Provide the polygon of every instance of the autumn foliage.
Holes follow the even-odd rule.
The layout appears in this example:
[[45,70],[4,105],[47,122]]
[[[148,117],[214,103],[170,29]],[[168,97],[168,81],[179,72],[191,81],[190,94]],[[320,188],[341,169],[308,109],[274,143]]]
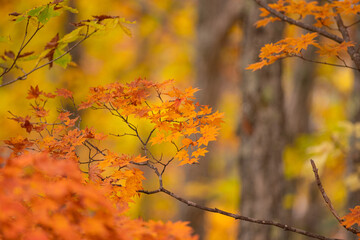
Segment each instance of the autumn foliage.
[[[173,85],[173,80],[160,83],[139,79],[127,84],[116,83],[91,88],[87,99],[77,102],[70,91],[66,89],[58,89],[52,93],[43,92],[38,86],[31,86],[26,97],[32,111],[30,115],[23,116],[10,112],[10,118],[18,123],[28,136],[16,136],[4,141],[7,147],[11,149],[10,157],[1,158],[0,179],[1,193],[0,239],[6,239],[197,239],[185,222],[170,222],[144,221],[140,219],[131,219],[125,216],[129,204],[142,188],[143,172],[136,166],[145,166],[162,175],[169,164],[174,163],[179,165],[196,163],[205,154],[208,143],[215,140],[222,120],[222,114],[213,112],[209,107],[200,105],[194,101],[194,93],[198,90],[191,88],[181,91]],[[17,69],[23,69],[23,75],[2,84],[4,86],[17,81],[26,79],[29,74],[45,66],[52,67],[54,63],[64,67],[72,63],[69,53],[74,47],[95,33],[119,26],[127,34],[131,33],[123,23],[131,23],[116,16],[101,15],[73,24],[76,29],[61,38],[58,34],[49,41],[37,56],[34,51],[23,53],[22,51],[36,34],[50,19],[59,15],[63,10],[78,12],[61,1],[54,2],[20,13],[15,12],[10,14],[15,22],[26,21],[26,33],[18,53],[6,49],[1,61],[5,67],[2,76]],[[107,112],[120,120],[128,127],[129,132],[125,133],[138,139],[142,146],[143,155],[135,155],[119,154],[108,149],[102,149],[101,144],[108,136],[82,124],[81,119],[82,111],[95,111]],[[152,145],[168,143],[173,150],[172,155],[167,158],[152,153]],[[144,119],[153,128],[146,134],[140,132],[135,124],[135,119]],[[72,106],[72,110],[61,108],[56,110],[47,108],[47,103],[59,100]],[[20,66],[25,61],[35,61],[35,67],[27,71]],[[29,23],[36,26],[33,35],[27,38]],[[77,155],[81,148],[88,152],[86,159]]]
[[[195,239],[191,234],[191,230],[183,223],[142,222],[141,220],[131,220],[123,216],[133,198],[142,188],[143,172],[133,166],[146,164],[152,168],[162,167],[162,173],[173,160],[177,160],[179,165],[195,163],[200,157],[205,155],[208,142],[215,140],[221,121],[222,113],[212,113],[210,108],[193,102],[193,94],[198,90],[190,88],[182,91],[174,87],[171,81],[156,83],[139,79],[128,84],[115,83],[105,86],[91,87],[88,99],[77,105],[70,91],[61,88],[52,93],[41,91],[38,86],[30,88],[27,98],[33,111],[31,116],[11,116],[28,133],[38,133],[35,138],[15,137],[4,142],[13,150],[11,158],[2,160],[5,166],[2,170],[3,195],[2,204],[7,210],[3,216],[4,222],[14,218],[2,231],[5,239],[16,239],[22,234],[30,239],[40,239],[35,236],[40,236],[44,239],[50,239],[57,236],[66,239],[106,239],[110,236],[115,239],[134,239],[137,235],[148,239],[166,239],[170,236],[174,236],[178,239]],[[106,138],[105,134],[97,133],[91,128],[80,129],[80,112],[85,109],[104,110],[120,119],[127,125],[131,135],[137,138],[141,142],[145,155],[132,156],[113,152],[107,149],[100,149],[100,142]],[[75,113],[63,109],[57,112],[56,120],[49,122],[51,110],[46,108],[46,103],[56,98],[65,98],[76,107]],[[168,159],[156,158],[151,152],[151,145],[169,143],[174,149],[173,156]],[[141,136],[136,126],[130,122],[132,118],[147,119],[154,127],[147,136]],[[79,147],[88,148],[89,159],[81,159],[76,155]],[[11,209],[6,203],[13,202]],[[26,213],[29,217],[21,217]]]
[[29,153],[4,159],[1,159],[0,179],[1,191],[0,199],[1,205],[0,228],[0,235],[2,239],[92,239],[197,239],[191,236],[191,229],[184,223],[166,223],[150,221],[132,220],[125,216],[106,196],[111,195],[111,185],[100,185],[94,182],[85,180],[76,162],[68,159],[57,159],[44,152],[39,154]]
[[[343,1],[333,1],[323,4],[313,1],[308,2],[306,1],[280,0],[275,3],[267,4],[267,8],[260,8],[261,12],[260,16],[264,17],[256,23],[256,27],[263,27],[272,22],[281,21],[287,21],[283,19],[292,19],[288,22],[294,25],[293,21],[300,23],[298,26],[310,32],[295,38],[286,38],[274,43],[270,43],[261,48],[261,52],[259,56],[259,62],[250,65],[247,69],[256,70],[260,69],[265,66],[274,63],[276,60],[288,57],[296,57],[303,58],[303,52],[311,46],[315,47],[320,57],[330,57],[334,56],[341,59],[344,67],[348,66],[343,59],[349,47],[354,47],[355,43],[346,38],[342,39],[332,34],[332,31],[327,32],[326,29],[336,29],[335,25],[339,20],[340,15],[343,15],[350,19],[358,14],[359,10],[358,1],[347,0]],[[315,20],[312,25],[302,24],[302,20],[311,17]],[[320,36],[333,40],[336,42],[319,41]],[[271,9],[284,18],[276,17],[268,10]],[[352,26],[352,23],[342,26],[345,28]]]
[[[9,213],[3,216],[5,222],[10,218],[15,219],[3,233],[6,239],[17,239],[21,233],[28,237],[37,236],[47,239],[57,236],[66,239],[92,238],[97,239],[106,239],[110,236],[115,239],[132,239],[136,236],[147,236],[147,239],[167,239],[171,234],[179,239],[193,239],[190,229],[183,223],[142,222],[141,220],[130,220],[122,215],[135,195],[142,189],[143,173],[133,166],[139,165],[161,166],[163,171],[173,160],[177,160],[179,165],[198,162],[199,158],[205,155],[208,143],[215,140],[221,121],[222,113],[212,113],[210,108],[193,102],[193,94],[198,90],[190,88],[182,91],[173,86],[171,81],[156,83],[139,79],[128,84],[115,83],[105,86],[91,87],[88,99],[77,105],[70,91],[62,88],[53,93],[42,92],[38,86],[30,88],[27,98],[33,111],[31,116],[17,116],[13,114],[12,119],[18,122],[29,134],[35,132],[39,136],[34,138],[14,137],[4,142],[13,150],[12,157],[4,160],[5,166],[2,170],[5,189],[5,198],[2,203],[14,202],[14,209],[7,207]],[[99,148],[100,142],[108,136],[90,128],[80,129],[79,111],[90,108],[94,110],[104,110],[121,119],[128,127],[131,134],[141,142],[146,154],[142,156],[130,156]],[[66,99],[77,108],[74,113],[63,109],[57,112],[56,120],[49,122],[51,110],[46,108],[46,103],[56,97]],[[156,158],[151,152],[151,145],[170,143],[174,149],[174,155],[168,159]],[[140,118],[148,120],[154,127],[147,136],[141,136],[136,126],[131,123],[131,118]],[[89,152],[89,159],[80,159],[76,153],[77,147],[86,147]],[[32,217],[20,218],[25,212]],[[82,165],[86,165],[82,175],[79,166],[83,169]],[[120,234],[126,232],[128,237]],[[43,154],[33,154],[38,151]],[[19,229],[15,230],[15,224]]]
[[[173,80],[156,82],[140,78],[128,83],[118,82],[90,88],[85,99],[77,99],[75,94],[64,88],[51,92],[45,92],[38,86],[31,86],[26,97],[32,114],[9,112],[9,118],[17,122],[24,131],[24,136],[15,136],[5,140],[0,161],[0,239],[147,239],[197,239],[185,222],[145,221],[141,219],[132,219],[126,216],[130,203],[141,193],[149,194],[164,191],[163,175],[170,165],[197,164],[207,152],[209,142],[216,140],[224,115],[196,102],[194,95],[199,89],[190,87],[183,90],[176,87]],[[261,12],[263,19],[256,23],[256,27],[263,27],[272,22],[286,21],[310,31],[302,36],[285,38],[275,43],[270,43],[261,48],[258,61],[247,68],[255,71],[286,57],[298,57],[306,60],[302,54],[310,47],[315,47],[320,57],[336,57],[341,63],[332,65],[352,68],[344,61],[344,55],[349,54],[352,60],[352,50],[356,45],[341,29],[340,14],[355,15],[360,12],[359,0],[331,1],[322,5],[316,2],[280,0],[275,3],[262,5]],[[6,77],[10,71],[15,78],[1,82],[1,87],[23,80],[38,69],[56,64],[62,67],[75,66],[70,55],[74,48],[90,37],[120,27],[125,34],[131,35],[131,31],[125,26],[131,22],[117,16],[99,15],[74,23],[74,30],[63,36],[56,34],[38,51],[24,51],[33,38],[50,20],[65,11],[78,12],[59,0],[20,13],[14,12],[10,14],[12,21],[25,24],[25,36],[17,52],[5,49],[0,61],[3,72],[0,77]],[[100,115],[107,114],[119,120],[127,130],[119,133],[102,133],[84,123],[82,118],[83,112]],[[135,137],[140,145],[141,153],[125,154],[103,147],[107,138],[119,138],[120,143],[123,136]],[[289,230],[287,225],[252,219],[218,210],[202,207],[201,209],[260,224],[272,225]],[[347,230],[356,224],[360,226],[360,207],[357,206],[340,221]],[[142,168],[150,169],[158,179],[158,189],[151,191],[143,188],[144,175]],[[333,27],[336,23],[343,38],[323,30]],[[311,25],[301,24],[301,20],[310,15],[316,21]],[[62,102],[57,109],[48,107],[50,102]],[[144,130],[138,126],[139,120],[149,127]],[[175,197],[191,206],[198,206],[191,202]],[[158,147],[167,150],[159,153],[153,150]],[[29,61],[33,67],[28,69]],[[326,38],[334,41],[329,43]]]
[[[360,22],[356,18],[360,12],[360,1],[356,0],[329,1],[322,3],[317,1],[291,0],[279,0],[273,3],[267,4],[260,0],[254,0],[261,6],[260,10],[262,19],[256,23],[256,27],[264,27],[270,23],[278,21],[282,21],[296,26],[308,32],[298,37],[289,38],[285,38],[275,43],[270,43],[260,48],[259,61],[250,65],[246,68],[255,71],[273,63],[278,60],[290,57],[297,57],[305,61],[339,67],[349,68],[358,71],[360,68],[358,56],[359,43],[356,42],[356,38],[350,29]],[[354,225],[360,226],[360,207],[356,206],[354,209],[350,209],[350,213],[339,220],[344,227],[351,232],[360,236],[359,230],[352,228]],[[311,47],[315,48],[320,59],[308,59],[304,56],[304,52]],[[305,20],[313,19],[311,24]],[[337,61],[331,60],[334,57]]]

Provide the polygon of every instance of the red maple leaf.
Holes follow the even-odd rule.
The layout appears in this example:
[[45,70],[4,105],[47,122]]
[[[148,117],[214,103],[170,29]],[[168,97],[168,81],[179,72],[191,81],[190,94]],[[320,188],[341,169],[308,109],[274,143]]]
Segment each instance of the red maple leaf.
[[53,59],[55,51],[58,45],[59,36],[58,32],[54,38],[53,38],[46,44],[45,49],[45,50],[47,49],[51,49],[45,57],[46,58],[48,58],[49,62],[52,62],[49,64],[49,68],[51,68],[53,65]]
[[40,91],[38,85],[35,87],[31,86],[29,91],[28,92],[28,96],[25,98],[30,99],[34,99],[32,98],[36,99],[44,92]]

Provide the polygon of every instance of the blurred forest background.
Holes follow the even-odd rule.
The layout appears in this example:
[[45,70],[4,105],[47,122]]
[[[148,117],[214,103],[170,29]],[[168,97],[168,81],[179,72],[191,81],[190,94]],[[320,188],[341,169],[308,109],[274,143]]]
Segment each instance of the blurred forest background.
[[[345,215],[349,208],[358,205],[360,184],[358,176],[359,162],[357,137],[360,133],[358,102],[354,83],[355,74],[352,70],[307,62],[297,59],[285,59],[254,73],[244,69],[250,64],[256,62],[260,48],[266,43],[277,41],[285,36],[294,37],[304,33],[297,28],[279,23],[256,29],[254,24],[258,19],[258,6],[251,0],[132,0],[126,1],[106,0],[70,0],[70,6],[79,9],[79,14],[67,13],[57,20],[51,20],[29,47],[35,49],[45,45],[59,30],[62,35],[74,29],[69,23],[100,14],[118,15],[136,23],[128,26],[132,32],[132,38],[125,35],[120,29],[108,32],[105,36],[95,36],[86,41],[71,54],[77,66],[64,69],[56,65],[50,72],[47,68],[35,72],[26,81],[20,81],[0,89],[1,100],[0,109],[0,140],[26,132],[10,119],[9,110],[19,114],[30,110],[24,99],[30,86],[39,85],[41,89],[49,92],[59,88],[67,88],[74,92],[75,100],[85,96],[89,87],[110,83],[115,81],[128,82],[140,77],[155,81],[174,79],[179,87],[184,88],[190,85],[201,89],[197,96],[200,103],[208,105],[225,113],[225,120],[218,141],[211,145],[211,151],[199,164],[168,170],[165,181],[170,189],[189,200],[251,217],[278,221],[311,231],[334,237],[345,237],[344,233],[326,207],[316,186],[309,160],[314,159],[319,168],[323,184],[335,207],[341,215]],[[226,217],[194,209],[158,193],[151,196],[141,195],[134,203],[129,214],[143,219],[180,220],[190,221],[197,234],[204,240],[227,239],[259,240],[264,239],[303,239],[262,225],[241,222]],[[2,36],[11,36],[10,43],[0,43],[2,48],[16,50],[23,36],[24,23],[16,24],[7,17],[8,13],[22,11],[47,2],[39,0],[0,0],[1,8],[0,28]],[[82,116],[85,123],[105,133],[119,132],[119,122],[110,116],[86,115]],[[135,138],[127,137],[117,139],[109,137],[107,141],[108,147],[120,152],[135,152],[141,149]],[[153,176],[148,173],[145,188],[154,189]],[[305,55],[309,58],[317,60],[314,52],[311,48]],[[335,58],[328,60],[334,63],[339,60]]]

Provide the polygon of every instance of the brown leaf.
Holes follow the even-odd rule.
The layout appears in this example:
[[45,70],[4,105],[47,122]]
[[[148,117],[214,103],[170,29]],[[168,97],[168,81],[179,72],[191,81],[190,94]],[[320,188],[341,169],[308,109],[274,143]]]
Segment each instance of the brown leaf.
[[50,40],[51,41],[47,43],[45,47],[45,49],[51,49],[51,51],[49,51],[49,53],[44,57],[47,58],[48,58],[49,62],[52,62],[49,64],[49,68],[51,68],[53,66],[53,62],[50,61],[53,61],[53,57],[55,52],[56,47],[58,46],[59,34],[57,33],[55,37]]
[[85,20],[81,20],[80,22],[74,23],[69,23],[72,25],[76,27],[84,26],[84,23],[82,22],[91,22],[91,20],[87,19]]
[[59,38],[59,34],[57,33],[55,37],[50,40],[51,41],[47,43],[45,47],[45,49],[52,49],[57,47]]
[[21,126],[23,129],[24,127],[29,134],[32,130],[33,128],[33,126],[30,122],[29,120],[24,120],[26,121],[22,124],[21,125]]
[[76,27],[84,26],[84,24],[80,22],[76,23],[69,23],[72,25]]
[[10,16],[16,16],[14,17],[21,15],[21,14],[16,12],[13,12],[8,14]]
[[34,51],[30,51],[32,52],[27,52],[20,55],[17,57],[20,58],[25,57],[30,55],[34,53]]
[[100,15],[96,16],[92,16],[99,21],[101,21],[105,19],[109,19],[112,18],[110,19],[114,18],[118,18],[118,16],[103,15]]
[[13,53],[10,49],[10,51],[6,51],[4,52],[5,56],[10,57],[8,58],[14,59],[15,57],[14,51]]

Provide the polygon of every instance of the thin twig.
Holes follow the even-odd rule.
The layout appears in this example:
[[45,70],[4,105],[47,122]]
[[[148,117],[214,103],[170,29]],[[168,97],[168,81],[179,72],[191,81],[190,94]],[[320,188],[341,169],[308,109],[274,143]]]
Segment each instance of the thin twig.
[[[38,25],[35,31],[34,32],[26,42],[26,36],[27,38],[29,24],[30,18],[28,18],[27,21],[25,29],[25,32],[23,40],[21,44],[18,52],[16,56],[13,61],[12,65],[8,68],[4,70],[4,71],[0,76],[1,77],[10,72],[12,68],[16,65],[16,63],[20,56],[23,50],[29,43],[34,37],[38,32],[44,25],[40,26],[40,23],[38,23]],[[1,88],[1,84],[0,86]]]
[[205,211],[219,214],[230,217],[235,219],[254,223],[264,225],[268,225],[283,229],[284,231],[288,231],[292,232],[312,238],[322,240],[340,240],[342,239],[332,238],[327,237],[317,234],[313,233],[300,229],[281,223],[269,220],[264,220],[252,218],[232,213],[216,208],[212,208],[200,205],[194,202],[185,199],[179,196],[163,187],[152,191],[140,190],[138,192],[146,194],[153,194],[157,193],[162,192],[178,200],[179,201],[184,203],[189,206],[200,209]]
[[331,201],[327,195],[322,185],[315,162],[312,159],[310,160],[315,177],[317,185],[319,189],[326,204],[330,210],[332,214],[343,227],[347,230],[355,234],[360,233],[360,231],[351,227],[347,227],[342,224],[343,221],[337,213],[334,208]]
[[360,20],[358,20],[353,23],[346,26],[344,27],[349,28],[359,23],[360,23]]
[[355,70],[359,70],[357,68],[346,65],[336,64],[320,61],[309,59],[299,55],[294,55],[294,57],[297,57],[305,61],[319,64],[327,65],[337,67],[347,68]]
[[[338,27],[339,31],[342,35],[345,42],[350,42],[351,40],[350,35],[346,27],[343,22],[342,18],[341,18],[340,14],[338,14],[334,17]],[[356,47],[352,46],[347,47],[347,51],[356,66],[358,71],[360,71],[360,54],[356,52]]]
[[34,68],[32,70],[25,74],[21,76],[0,85],[0,87],[3,87],[11,84],[17,81],[21,80],[25,80],[29,75],[37,70],[42,68],[50,64],[68,54],[76,47],[81,43],[87,39],[96,32],[98,31],[96,29],[95,31],[87,35],[85,35],[85,37],[76,43],[71,47],[64,53],[56,58],[48,62]]

